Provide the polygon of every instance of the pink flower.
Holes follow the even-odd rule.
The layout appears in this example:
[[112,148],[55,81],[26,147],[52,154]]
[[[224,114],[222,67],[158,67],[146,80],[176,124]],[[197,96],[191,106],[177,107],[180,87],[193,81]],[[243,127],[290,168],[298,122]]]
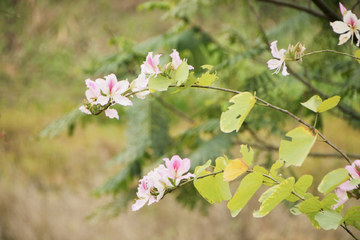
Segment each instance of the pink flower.
[[[182,59],[181,61],[179,54],[176,49],[173,49],[173,53],[169,55],[172,59],[172,65],[174,69],[174,70],[178,70],[177,69],[179,66],[183,61]],[[193,66],[189,65],[188,64],[188,69],[191,70],[195,69],[194,68]],[[185,62],[185,59],[184,60]]]
[[102,104],[100,105],[105,105],[110,101],[114,100],[117,103],[124,106],[132,105],[132,103],[129,99],[124,96],[121,94],[127,91],[129,87],[129,83],[127,80],[123,80],[118,82],[116,76],[113,74],[111,74],[105,77],[106,81],[102,79],[97,79],[96,82],[100,87],[100,88],[105,96],[102,95],[98,97],[97,103]]
[[360,173],[356,167],[357,166],[360,170],[360,160],[358,159],[359,160],[355,160],[350,166],[346,166],[345,169],[348,170],[348,171],[353,179],[359,179],[360,177]]
[[342,15],[344,16],[345,13],[346,15],[347,10],[339,1],[339,7]]
[[[348,180],[338,186],[335,190],[335,192],[337,196],[339,199],[337,203],[337,204],[334,205],[333,208],[334,209],[338,208],[339,206],[345,203],[348,199],[347,191],[351,191],[357,188],[357,186],[353,186],[350,184],[350,180]],[[349,173],[350,174],[352,179],[360,179],[360,173],[357,168],[357,167],[360,168],[360,160],[356,160],[350,165],[345,167],[346,171],[347,169]]]
[[359,46],[359,41],[360,37],[359,36],[360,24],[360,20],[358,20],[356,15],[351,12],[351,10],[347,11],[343,11],[347,9],[346,8],[342,8],[341,4],[340,9],[343,15],[343,22],[339,21],[331,22],[330,24],[332,27],[334,32],[340,34],[339,41],[338,45],[341,45],[348,41],[351,37],[352,40],[354,33],[358,41],[355,46]]
[[286,51],[285,49],[280,49],[282,50],[278,51],[277,46],[277,41],[273,41],[270,46],[272,56],[276,59],[272,59],[267,62],[269,70],[277,69],[276,70],[273,74],[277,74],[280,70],[283,65],[282,75],[286,76],[290,74],[287,72],[287,68],[285,64],[285,55],[284,55]]
[[[97,100],[98,100],[99,96],[101,96],[100,86],[95,82],[89,79],[86,79],[85,82],[88,88],[85,93],[87,101],[90,103],[92,104],[90,105],[96,104]],[[82,106],[79,108],[83,113],[90,114],[92,113],[84,106]]]
[[142,91],[142,90],[146,88],[149,82],[149,78],[146,78],[146,75],[143,73],[141,73],[138,77],[138,78],[132,81],[130,87],[133,92],[137,92],[139,93],[134,94],[139,98],[142,99],[144,99],[146,95],[150,94],[150,91],[146,90],[147,91]]
[[186,158],[182,159],[179,156],[175,155],[169,160],[168,158],[164,158],[165,164],[168,170],[167,174],[170,179],[174,179],[175,181],[175,185],[179,184],[181,179],[186,179],[190,177],[194,177],[194,174],[189,173],[185,175],[182,175],[189,171],[191,165],[190,160]]
[[160,60],[159,59],[161,55],[161,54],[156,55],[153,57],[152,58],[153,52],[149,52],[146,58],[146,59],[141,66],[141,71],[142,73],[151,75],[155,74],[155,78],[157,75],[158,74],[162,72],[159,69]]
[[132,205],[132,210],[135,211],[139,210],[142,207],[148,202],[148,205],[150,205],[156,201],[155,197],[151,194],[151,189],[152,185],[151,182],[146,181],[148,180],[146,176],[144,178],[140,180],[140,185],[139,183],[137,195],[139,199],[137,199],[135,204]]

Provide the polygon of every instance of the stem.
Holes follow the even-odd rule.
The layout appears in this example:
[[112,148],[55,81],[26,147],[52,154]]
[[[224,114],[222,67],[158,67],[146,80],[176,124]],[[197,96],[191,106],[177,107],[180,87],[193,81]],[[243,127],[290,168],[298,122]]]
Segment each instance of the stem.
[[357,60],[360,60],[360,58],[354,56],[350,54],[345,53],[332,50],[326,49],[324,50],[314,51],[303,55],[303,57],[309,56],[315,54],[328,52],[342,55],[348,56],[353,58]]
[[360,240],[355,236],[354,236],[352,232],[349,230],[345,224],[341,224],[340,226],[352,236],[355,240]]

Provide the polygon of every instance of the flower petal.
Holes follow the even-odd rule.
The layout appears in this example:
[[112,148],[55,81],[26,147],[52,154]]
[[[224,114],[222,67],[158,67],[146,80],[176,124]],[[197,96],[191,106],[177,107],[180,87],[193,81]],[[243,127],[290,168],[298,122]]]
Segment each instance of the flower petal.
[[353,14],[349,9],[349,12],[348,10],[344,16],[343,15],[343,20],[345,24],[349,24],[351,26],[355,26],[357,22],[358,19],[357,18],[355,14]]
[[91,114],[91,113],[88,109],[87,110],[85,106],[81,106],[79,109],[80,111],[86,114]]
[[334,21],[336,22],[331,22],[330,24],[333,29],[334,32],[340,34],[344,33],[350,30],[349,26],[345,23],[340,21]]
[[101,104],[102,105],[106,105],[109,101],[109,96],[101,96],[103,95],[99,96],[96,102],[97,103]]
[[138,210],[145,205],[148,200],[149,199],[137,199],[135,204],[132,205],[132,211],[136,211]]
[[113,118],[117,118],[119,121],[119,116],[117,111],[116,109],[112,109],[108,108],[109,109],[105,110],[105,115],[110,118],[112,119]]
[[348,41],[351,37],[352,33],[349,31],[350,32],[340,35],[339,40],[338,46],[339,45],[341,45]]
[[113,95],[113,100],[117,103],[124,106],[132,106],[133,104],[127,97],[120,95],[115,95],[114,97]]
[[346,13],[347,9],[339,2],[339,7],[342,15],[344,15]]
[[280,59],[281,56],[279,52],[278,53],[277,45],[277,41],[278,40],[274,41],[270,44],[271,53],[274,58],[276,58]]
[[267,62],[268,66],[269,69],[271,70],[281,67],[282,62],[280,60],[274,59],[272,59]]
[[287,72],[287,68],[284,61],[283,66],[282,75],[284,76],[291,75]]

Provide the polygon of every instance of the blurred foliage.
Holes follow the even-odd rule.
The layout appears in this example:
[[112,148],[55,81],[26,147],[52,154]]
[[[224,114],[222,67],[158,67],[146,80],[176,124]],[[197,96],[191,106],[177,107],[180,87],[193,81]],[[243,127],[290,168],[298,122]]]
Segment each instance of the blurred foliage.
[[[181,58],[187,58],[189,64],[195,67],[195,77],[205,72],[199,67],[204,64],[212,64],[219,78],[213,85],[241,91],[256,92],[257,96],[300,117],[314,121],[314,115],[300,105],[316,93],[323,99],[336,95],[341,96],[341,104],[330,113],[346,120],[355,128],[360,128],[359,98],[360,86],[358,79],[359,64],[353,59],[329,53],[319,54],[304,58],[303,62],[287,62],[288,66],[292,71],[290,76],[274,75],[267,68],[266,61],[272,58],[267,43],[278,40],[278,48],[284,48],[299,41],[306,46],[306,52],[324,49],[355,52],[355,45],[348,44],[338,47],[338,35],[333,32],[327,19],[317,17],[295,9],[281,7],[271,3],[252,1],[265,31],[261,31],[259,24],[248,1],[184,0],[175,1],[151,1],[138,6],[139,10],[162,12],[162,21],[174,23],[169,30],[138,43],[124,36],[114,35],[108,40],[108,44],[114,47],[115,51],[95,61],[84,71],[89,75],[99,76],[115,73],[119,79],[134,79],[140,72],[140,67],[148,52],[162,53],[161,65],[170,61],[169,54],[175,49],[179,50]],[[134,106],[125,109],[123,119],[127,121],[127,130],[128,140],[126,149],[118,154],[110,160],[110,167],[120,167],[119,171],[101,186],[94,190],[94,195],[114,194],[114,202],[106,207],[106,211],[114,207],[114,212],[119,214],[132,198],[128,194],[135,196],[134,188],[138,179],[151,168],[162,162],[162,158],[176,154],[192,159],[192,169],[225,153],[231,156],[230,150],[244,137],[246,132],[252,133],[252,137],[261,131],[270,136],[282,136],[289,130],[287,126],[288,120],[284,114],[265,107],[257,106],[249,115],[243,129],[238,133],[224,134],[219,131],[219,121],[221,112],[226,110],[229,105],[230,94],[211,90],[189,89],[176,94],[156,93],[142,101],[134,100]],[[181,189],[178,199],[183,205],[193,209],[200,198],[182,198],[195,190],[189,188]],[[75,127],[71,115],[54,125]],[[302,1],[294,1],[299,5],[321,12],[312,2],[305,6]],[[336,0],[326,2],[336,12],[340,14]],[[324,123],[320,117],[317,126],[321,129]],[[41,134],[52,135],[47,128]]]

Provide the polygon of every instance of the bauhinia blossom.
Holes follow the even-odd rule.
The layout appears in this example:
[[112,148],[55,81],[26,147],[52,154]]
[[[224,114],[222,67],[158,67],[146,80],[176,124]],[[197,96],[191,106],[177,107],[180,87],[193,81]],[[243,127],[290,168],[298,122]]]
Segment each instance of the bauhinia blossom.
[[[337,203],[333,206],[333,209],[335,209],[339,207],[341,205],[345,203],[348,199],[347,191],[351,191],[357,188],[359,186],[354,186],[350,184],[350,180],[348,180],[338,186],[335,190],[335,192],[337,196],[339,199]],[[345,167],[346,171],[347,169],[352,179],[360,179],[360,173],[358,169],[360,169],[360,160],[355,160],[352,164]]]
[[[88,102],[92,105],[96,103],[99,96],[101,96],[101,93],[99,85],[95,82],[89,79],[86,79],[85,82],[88,88],[88,90],[86,90],[85,95]],[[87,114],[91,114],[91,113],[85,106],[81,106],[79,109],[83,112]]]
[[280,70],[283,65],[282,75],[286,76],[290,74],[287,72],[287,68],[285,64],[285,54],[286,50],[284,49],[280,49],[280,51],[278,51],[277,46],[277,41],[273,41],[270,46],[272,56],[276,59],[272,59],[267,62],[268,66],[270,70],[276,69],[276,71],[272,74],[277,74]]
[[160,59],[161,54],[155,55],[153,58],[153,52],[149,52],[146,58],[146,59],[141,66],[141,72],[145,74],[152,75],[156,74],[155,75],[156,78],[157,74],[162,73],[159,68],[160,61],[159,57]]
[[[194,176],[194,174],[189,173],[185,174],[190,168],[190,160],[186,158],[182,160],[178,155],[171,157],[171,161],[167,158],[164,159],[166,163],[166,167],[161,163],[158,167],[151,171],[145,176],[140,181],[137,194],[138,198],[132,206],[132,211],[137,211],[147,203],[149,205],[162,199],[166,191],[166,189],[170,189],[179,185],[181,179],[186,179]],[[170,179],[175,179],[175,181],[170,181]]]
[[[173,49],[173,53],[169,55],[172,59],[172,66],[174,70],[178,70],[177,69],[179,66],[183,61],[183,60],[180,59],[179,52],[178,53],[176,49]],[[195,69],[194,68],[193,66],[189,65],[188,64],[188,69],[191,70]],[[185,62],[186,60],[184,59]]]
[[169,178],[175,180],[175,185],[179,184],[181,179],[186,179],[190,177],[194,177],[194,174],[189,173],[187,174],[184,174],[189,171],[191,165],[190,160],[186,158],[182,159],[179,156],[175,155],[170,160],[167,158],[164,159],[166,167],[167,167],[168,171],[167,173]]
[[150,93],[151,92],[147,90],[143,90],[148,86],[149,80],[150,79],[146,77],[145,73],[141,73],[138,77],[138,78],[132,81],[130,87],[132,91],[132,92],[136,92],[135,94],[138,98],[142,99],[146,98],[144,97]]
[[100,88],[105,96],[101,95],[96,102],[102,105],[106,105],[110,101],[114,101],[119,104],[125,106],[131,105],[132,107],[132,102],[126,97],[121,95],[128,90],[130,84],[127,80],[117,81],[117,77],[113,74],[109,74],[111,75],[105,76],[106,81],[102,79],[97,79],[95,82],[99,84]]
[[329,23],[332,27],[334,32],[340,34],[339,41],[338,45],[341,45],[348,41],[351,37],[351,41],[352,41],[354,33],[358,40],[355,46],[359,46],[359,42],[360,38],[359,35],[360,25],[360,21],[355,14],[352,13],[350,9],[349,11],[340,3],[339,3],[341,14],[342,12],[343,18],[343,22],[341,21],[337,21]]

